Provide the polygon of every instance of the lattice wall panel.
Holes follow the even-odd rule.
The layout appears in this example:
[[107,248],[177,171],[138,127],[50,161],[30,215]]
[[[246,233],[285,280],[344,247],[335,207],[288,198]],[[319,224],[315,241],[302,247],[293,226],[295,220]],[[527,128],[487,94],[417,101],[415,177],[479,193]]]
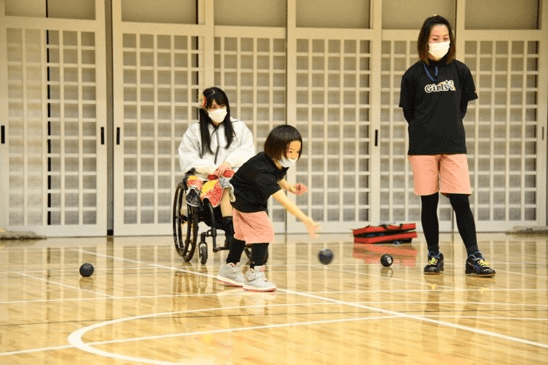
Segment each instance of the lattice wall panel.
[[[413,177],[412,170],[407,158],[408,142],[408,125],[399,106],[401,79],[406,70],[418,60],[416,53],[416,41],[394,40],[382,41],[381,87],[381,114],[380,139],[381,143],[380,164],[381,181],[380,186],[380,214],[382,222],[420,221],[420,199],[414,195]],[[443,221],[450,221],[451,217],[450,203],[441,199],[439,217],[441,225]]]
[[97,145],[101,142],[97,137],[97,114],[95,60],[96,56],[95,43],[95,34],[90,32],[62,31],[48,31],[47,73],[48,85],[48,156],[49,172],[48,190],[50,224],[56,225],[79,224],[95,224],[99,218],[96,207],[97,175]]
[[45,33],[39,30],[13,29],[7,29],[8,51],[8,97],[9,121],[8,125],[9,153],[9,226],[42,225],[46,220],[44,211],[46,195],[44,184],[44,174],[47,167],[45,163],[45,146],[43,114],[44,77],[43,54],[45,50]]
[[297,197],[297,203],[305,212],[328,229],[334,229],[337,225],[340,232],[341,222],[356,227],[356,222],[368,221],[370,213],[370,149],[372,141],[370,94],[371,65],[370,42],[365,40],[337,39],[297,39],[296,62],[297,66],[296,105],[296,126],[303,135],[304,143],[303,156],[298,164],[297,181],[306,183],[309,189],[307,194]]
[[[10,160],[9,195],[9,226],[46,226],[69,227],[104,225],[99,219],[99,209],[97,176],[99,167],[98,150],[101,140],[97,138],[98,127],[97,123],[96,44],[94,32],[62,30],[17,29],[11,27],[8,31],[8,79]],[[62,230],[52,234],[63,235]]]
[[[226,91],[231,105],[232,116],[245,122],[253,134],[257,151],[262,151],[267,135],[274,126],[286,124],[286,60],[285,39],[272,36],[251,38],[245,37],[228,37],[215,37],[215,83]],[[271,200],[269,206],[270,216],[274,222],[285,222],[285,210]]]
[[503,41],[467,41],[465,45],[465,61],[472,71],[480,99],[470,107],[465,123],[472,183],[474,192],[473,201],[477,222],[520,222],[535,221],[537,217],[537,207],[538,153],[537,138],[540,132],[538,128],[538,104],[539,46],[538,41]]
[[202,88],[200,74],[203,70],[203,65],[199,64],[203,39],[196,36],[184,35],[133,34],[125,33],[123,37],[123,63],[122,67],[123,101],[123,119],[119,139],[115,142],[122,145],[123,155],[121,162],[123,166],[123,215],[121,224],[128,227],[141,225],[166,224],[171,223],[171,214],[173,186],[181,177],[177,153],[177,149],[183,134],[190,122],[196,118],[196,110],[198,95]]

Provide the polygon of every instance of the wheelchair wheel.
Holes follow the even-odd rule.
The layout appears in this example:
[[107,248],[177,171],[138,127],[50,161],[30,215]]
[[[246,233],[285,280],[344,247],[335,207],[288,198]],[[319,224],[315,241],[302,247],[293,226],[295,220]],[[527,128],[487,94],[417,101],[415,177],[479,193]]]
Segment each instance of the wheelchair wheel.
[[195,251],[198,239],[198,208],[188,205],[188,218],[187,233],[184,246],[183,255],[184,260],[188,262],[192,259]]
[[185,246],[183,240],[183,225],[189,219],[184,214],[183,208],[186,206],[186,202],[184,199],[184,195],[185,189],[184,185],[181,181],[177,186],[174,197],[172,221],[174,243],[176,251],[179,256],[183,257],[184,250]]
[[201,264],[204,265],[206,264],[208,257],[207,245],[204,243],[200,243],[199,252],[199,256]]

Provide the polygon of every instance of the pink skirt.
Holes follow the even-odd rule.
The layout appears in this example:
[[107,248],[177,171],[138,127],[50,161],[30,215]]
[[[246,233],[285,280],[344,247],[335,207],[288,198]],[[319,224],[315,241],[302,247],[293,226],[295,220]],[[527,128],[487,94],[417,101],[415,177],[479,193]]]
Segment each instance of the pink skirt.
[[246,244],[267,243],[272,243],[274,240],[274,231],[273,226],[266,212],[262,211],[260,212],[246,213],[233,209],[234,237],[239,240],[244,240]]

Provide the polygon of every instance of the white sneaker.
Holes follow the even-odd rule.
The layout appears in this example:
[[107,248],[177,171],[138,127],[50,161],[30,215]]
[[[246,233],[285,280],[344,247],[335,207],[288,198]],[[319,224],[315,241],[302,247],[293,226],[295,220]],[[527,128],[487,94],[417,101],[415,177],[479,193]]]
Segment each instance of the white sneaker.
[[245,281],[243,286],[244,290],[266,292],[274,291],[278,288],[275,285],[267,280],[264,274],[265,266],[257,266],[252,269],[250,268],[247,272],[245,276]]
[[228,285],[232,286],[243,287],[245,280],[245,278],[239,266],[233,263],[230,263],[222,265],[218,275],[217,274],[217,279],[222,282]]

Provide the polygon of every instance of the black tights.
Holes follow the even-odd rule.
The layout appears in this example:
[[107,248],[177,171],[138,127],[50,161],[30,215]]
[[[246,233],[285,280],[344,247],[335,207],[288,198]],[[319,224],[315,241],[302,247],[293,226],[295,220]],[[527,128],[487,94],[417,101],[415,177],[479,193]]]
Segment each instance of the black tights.
[[237,238],[233,238],[232,243],[230,247],[229,253],[226,260],[226,263],[232,263],[236,264],[240,261],[241,257],[242,254],[245,248],[245,241],[236,239]]
[[[477,243],[476,230],[474,219],[469,203],[468,195],[462,194],[447,194],[455,214],[459,233],[465,245],[468,255],[472,254],[479,251]],[[436,193],[431,195],[421,196],[422,207],[421,212],[421,221],[429,252],[439,253],[439,223],[437,213],[437,208],[440,194]]]
[[[258,244],[253,244],[252,247],[251,260],[250,267],[253,268],[256,266],[263,266],[266,262],[269,243],[262,243]],[[234,238],[225,263],[232,263],[236,264],[239,262],[244,249],[245,249],[245,241],[239,240]]]
[[256,266],[263,266],[266,262],[269,243],[261,243],[259,244],[253,244],[252,247],[252,255],[251,259],[250,268],[254,268]]

